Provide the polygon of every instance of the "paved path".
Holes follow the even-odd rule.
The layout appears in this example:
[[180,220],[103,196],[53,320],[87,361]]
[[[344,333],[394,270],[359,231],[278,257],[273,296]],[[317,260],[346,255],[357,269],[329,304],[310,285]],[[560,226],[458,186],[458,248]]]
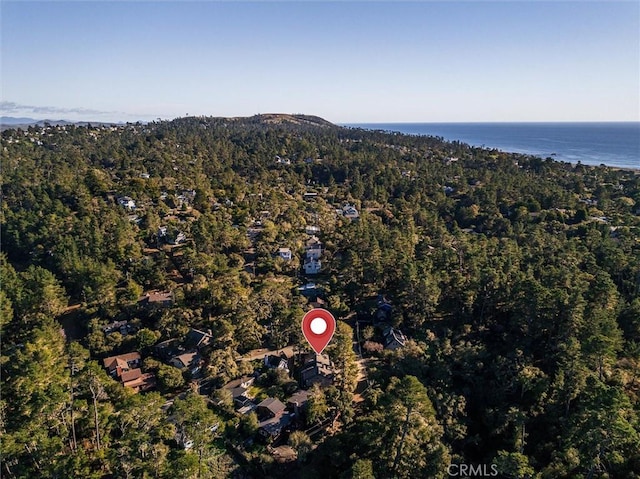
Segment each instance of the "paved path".
[[353,396],[353,401],[357,403],[365,400],[362,394],[368,387],[367,366],[366,364],[368,360],[362,357],[360,345],[360,332],[359,323],[356,318],[355,325],[355,331],[353,343],[353,349],[356,355],[358,369],[356,390]]
[[294,352],[293,349],[295,348],[292,346],[288,346],[280,349],[270,350],[264,348],[250,351],[237,360],[244,361],[250,361],[259,359],[263,359],[265,355],[273,354],[278,355],[283,352],[289,357],[293,356]]

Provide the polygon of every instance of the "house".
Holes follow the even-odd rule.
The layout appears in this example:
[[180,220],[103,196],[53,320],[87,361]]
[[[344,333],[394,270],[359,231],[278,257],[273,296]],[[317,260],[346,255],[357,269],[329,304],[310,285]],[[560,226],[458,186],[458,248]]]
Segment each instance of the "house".
[[144,391],[151,389],[156,386],[156,379],[154,373],[143,373],[139,367],[122,373],[120,377],[123,386],[134,390],[135,392]]
[[309,235],[316,235],[320,233],[320,228],[316,226],[306,226],[305,229],[305,233]]
[[[190,439],[182,427],[178,427],[174,438],[178,444],[185,450],[191,449],[194,445],[194,440]],[[219,423],[216,423],[212,425],[205,425],[202,427],[202,431],[213,434],[219,429]]]
[[313,309],[314,308],[325,308],[326,304],[326,301],[319,297],[316,297],[313,301],[309,301],[308,305]]
[[277,253],[282,259],[286,261],[290,261],[292,258],[292,253],[290,249],[291,248],[286,248],[282,247],[280,248],[279,248]]
[[374,324],[377,323],[384,323],[390,320],[391,318],[391,311],[382,308],[378,308],[375,313],[374,318]]
[[245,376],[229,382],[222,387],[228,390],[231,392],[235,407],[242,408],[252,405],[254,410],[256,405],[252,403],[248,395],[248,391],[256,378],[252,376]]
[[259,434],[269,441],[276,440],[290,423],[291,423],[296,414],[293,413],[283,413],[275,417],[263,420],[264,421],[259,422],[258,428]]
[[384,296],[385,295],[381,293],[377,295],[377,299],[376,301],[379,308],[384,309],[391,309],[391,304],[388,299]]
[[275,398],[269,398],[265,399],[257,405],[256,411],[260,419],[267,419],[276,417],[282,414],[286,407],[279,399]]
[[185,190],[182,190],[180,197],[181,196],[182,196],[187,199],[187,200],[192,201],[195,199],[197,193],[196,192],[194,189],[189,189]]
[[185,450],[187,450],[191,449],[194,445],[194,441],[190,439],[189,439],[187,435],[183,433],[177,433],[175,437],[176,442]]
[[389,321],[392,315],[393,308],[389,301],[381,294],[379,294],[377,301],[378,308],[375,313],[375,322],[384,322]]
[[298,287],[297,290],[302,294],[306,296],[312,296],[317,295],[318,291],[319,288],[317,287],[316,283],[312,282],[310,282]]
[[179,340],[174,338],[160,342],[153,347],[154,355],[165,361],[169,360],[173,357],[178,355],[185,351]]
[[316,192],[305,192],[303,196],[305,200],[312,200],[318,197],[318,193]]
[[191,374],[195,374],[200,368],[200,357],[197,351],[189,351],[173,357],[169,360],[169,364],[170,364],[180,369],[188,369]]
[[328,355],[312,353],[307,356],[302,370],[300,374],[302,384],[304,388],[308,388],[317,383],[324,387],[329,386],[333,383],[334,375],[334,367]]
[[184,190],[175,197],[175,205],[179,208],[183,206],[189,206],[191,202],[195,199],[196,194],[195,190]]
[[267,398],[257,405],[256,410],[259,420],[258,430],[260,435],[269,440],[275,440],[281,433],[291,422],[295,414],[285,413],[286,406],[277,398]]
[[300,409],[304,408],[308,401],[311,394],[309,391],[303,390],[299,390],[293,394],[287,401],[287,407],[288,407],[294,410],[294,412],[299,412]]
[[359,217],[359,213],[355,206],[347,204],[342,209],[342,213],[345,218],[353,220],[357,220]]
[[212,342],[213,338],[211,330],[209,330],[206,332],[196,329],[192,328],[187,335],[185,341],[186,346],[192,349],[209,346],[208,345]]
[[136,204],[134,200],[131,197],[127,196],[122,196],[117,199],[119,205],[123,207],[128,210],[133,210],[136,208]]
[[284,354],[279,355],[281,356],[271,355],[265,355],[264,360],[264,364],[270,369],[282,369],[289,372],[288,360]]
[[103,359],[103,364],[111,376],[119,378],[122,374],[122,373],[136,368],[140,366],[141,357],[138,351],[110,357]]
[[321,268],[321,261],[318,259],[310,259],[306,260],[303,266],[304,268],[305,274],[317,274],[320,272]]
[[112,334],[118,332],[123,335],[127,335],[128,334],[136,331],[137,329],[136,327],[125,320],[119,321],[112,322],[108,324],[102,328],[103,332],[107,335]]
[[173,245],[177,245],[182,243],[186,241],[187,237],[186,236],[183,232],[178,232],[173,239],[169,239],[169,243]]
[[577,201],[584,203],[589,206],[596,206],[598,205],[598,201],[597,199],[589,198],[582,198]]
[[387,327],[383,332],[384,339],[384,344],[385,348],[393,350],[403,347],[406,343],[406,338],[400,330],[391,327]]
[[317,236],[313,236],[306,242],[305,251],[305,255],[307,259],[319,259],[322,255],[322,243]]
[[155,376],[151,373],[143,373],[139,367],[142,358],[138,352],[124,354],[110,357],[103,359],[103,364],[111,376],[120,381],[122,385],[134,390],[135,392],[144,391],[155,387]]
[[256,377],[252,376],[243,376],[243,377],[233,380],[224,385],[223,388],[231,390],[237,388],[243,388],[248,389],[253,383]]
[[141,299],[140,297],[139,303],[151,308],[160,307],[169,307],[173,306],[174,301],[174,297],[173,292],[168,292],[148,291]]

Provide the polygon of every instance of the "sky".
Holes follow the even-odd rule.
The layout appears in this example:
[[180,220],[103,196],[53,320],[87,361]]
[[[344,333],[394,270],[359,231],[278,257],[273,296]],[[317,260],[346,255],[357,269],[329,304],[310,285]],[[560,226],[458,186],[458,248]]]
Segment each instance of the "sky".
[[640,121],[640,2],[554,1],[471,1],[467,2],[297,1],[272,2],[216,1],[53,1],[45,2],[0,0],[0,115],[51,119],[119,121],[166,119],[187,115],[240,116],[279,112],[317,115],[336,123],[546,121]]

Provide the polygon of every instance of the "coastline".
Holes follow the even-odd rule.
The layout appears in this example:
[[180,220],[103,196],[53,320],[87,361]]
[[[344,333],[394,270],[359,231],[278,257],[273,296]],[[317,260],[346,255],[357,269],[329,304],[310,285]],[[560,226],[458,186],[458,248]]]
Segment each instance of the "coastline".
[[506,153],[533,156],[544,159],[550,157],[555,161],[597,167],[601,165],[622,170],[636,171],[640,169],[640,122],[607,122],[559,123],[555,122],[523,123],[378,123],[344,124],[343,126],[411,135],[440,137],[449,142],[459,142],[476,148],[493,149]]

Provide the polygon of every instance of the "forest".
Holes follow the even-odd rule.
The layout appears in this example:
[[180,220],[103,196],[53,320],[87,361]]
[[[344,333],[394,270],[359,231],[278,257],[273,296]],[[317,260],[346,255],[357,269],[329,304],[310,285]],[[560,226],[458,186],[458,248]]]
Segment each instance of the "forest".
[[[442,138],[340,127],[310,115],[259,115],[248,118],[185,117],[169,121],[120,125],[48,125],[3,130],[1,134],[2,187],[0,277],[1,385],[0,414],[2,478],[334,478],[339,479],[446,478],[463,465],[483,466],[484,478],[640,478],[640,172],[567,163],[446,141]],[[301,334],[300,321],[310,307],[328,308],[339,323],[326,355],[314,355]]]

